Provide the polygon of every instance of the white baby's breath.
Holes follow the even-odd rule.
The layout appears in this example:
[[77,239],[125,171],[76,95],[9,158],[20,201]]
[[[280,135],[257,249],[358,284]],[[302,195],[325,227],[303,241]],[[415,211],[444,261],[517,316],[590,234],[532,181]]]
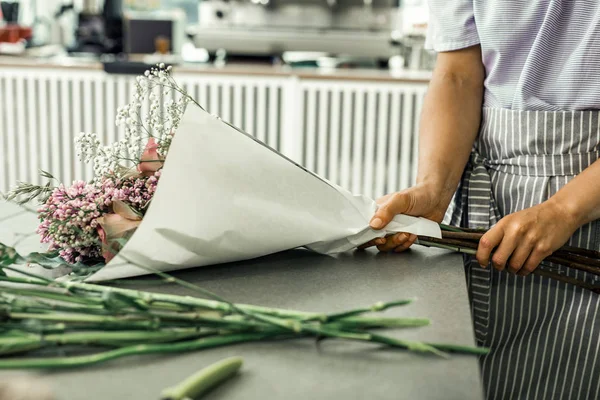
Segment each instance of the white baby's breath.
[[[172,68],[161,63],[156,67],[152,68],[136,78],[130,103],[118,108],[114,124],[123,131],[121,140],[114,143],[103,146],[98,136],[93,133],[83,133],[77,136],[76,143],[79,158],[86,163],[92,163],[95,177],[99,179],[108,174],[117,172],[120,166],[131,168],[138,164],[146,144],[150,138],[154,138],[157,142],[159,154],[166,156],[174,134],[180,123],[187,104],[192,99],[177,84],[171,76]],[[149,104],[148,112],[142,113],[143,104]]]

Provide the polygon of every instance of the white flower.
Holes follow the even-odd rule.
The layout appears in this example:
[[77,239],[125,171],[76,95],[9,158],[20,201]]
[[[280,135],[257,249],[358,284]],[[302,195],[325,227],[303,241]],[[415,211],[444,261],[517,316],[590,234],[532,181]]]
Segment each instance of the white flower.
[[[102,147],[98,135],[91,133],[82,133],[76,137],[75,141],[78,157],[86,163],[92,163],[96,181],[105,175],[118,170],[117,166],[133,167],[141,155],[149,136],[156,136],[159,146],[159,151],[162,156],[166,156],[173,137],[172,134],[178,127],[189,100],[187,96],[178,94],[174,99],[174,90],[184,90],[176,86],[175,82],[170,80],[171,66],[167,67],[162,63],[136,78],[130,104],[118,107],[115,119],[115,125],[121,129],[121,140]],[[148,112],[142,112],[142,104],[146,104],[150,103]]]

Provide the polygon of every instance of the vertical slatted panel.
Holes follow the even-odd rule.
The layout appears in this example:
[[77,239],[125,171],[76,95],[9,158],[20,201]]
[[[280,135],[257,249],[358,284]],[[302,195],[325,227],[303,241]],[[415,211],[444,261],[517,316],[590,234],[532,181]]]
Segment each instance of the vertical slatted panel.
[[255,136],[263,142],[267,142],[267,121],[266,117],[267,113],[267,87],[260,85],[256,85],[257,96],[256,121],[256,129]]
[[243,85],[239,82],[235,82],[233,85],[234,92],[233,97],[233,116],[232,123],[236,126],[242,128],[243,124],[243,113],[244,109],[243,94]]
[[354,109],[354,113],[355,117],[353,131],[354,145],[352,157],[352,193],[362,193],[363,150],[364,122],[365,93],[361,90],[357,90],[355,94],[356,98]]
[[413,103],[411,94],[405,92],[402,96],[402,120],[400,152],[400,176],[399,189],[409,188],[411,176],[411,165],[410,160],[412,149],[412,134],[410,130],[413,114]]
[[276,84],[270,84],[268,87],[268,91],[269,95],[267,108],[266,109],[268,117],[268,131],[267,144],[273,148],[279,149],[279,134],[278,123],[279,105],[280,101],[278,87]]
[[339,174],[340,166],[339,160],[340,148],[340,96],[341,94],[337,88],[334,88],[331,93],[331,106],[329,132],[329,156],[328,179],[337,184],[340,184]]
[[283,128],[286,121],[282,119],[284,98],[288,95],[284,92],[286,80],[279,78],[256,78],[212,76],[199,76],[188,75],[181,77],[176,77],[179,83],[189,85],[192,93],[206,109],[210,113],[217,115],[274,148],[279,150],[282,140],[282,135],[286,134]]
[[317,162],[316,173],[324,177],[327,177],[327,156],[328,138],[329,134],[328,130],[329,110],[329,89],[319,91],[317,94],[318,104],[318,111],[317,118],[318,122],[317,137]]
[[387,171],[387,153],[386,149],[389,147],[388,138],[390,133],[388,124],[389,114],[388,104],[389,104],[388,91],[383,91],[379,93],[379,98],[377,122],[377,139],[375,177],[375,182],[374,197],[379,197],[385,195],[385,187]]
[[69,184],[75,179],[81,179],[81,177],[74,177],[74,161],[76,158],[76,152],[74,148],[74,139],[76,134],[73,130],[70,122],[72,110],[69,106],[72,102],[70,95],[70,91],[69,86],[72,81],[64,79],[60,79],[60,85],[61,97],[60,130],[62,154],[61,156],[63,171],[63,177],[65,184]]
[[343,90],[343,105],[341,108],[342,130],[341,158],[340,177],[340,186],[344,188],[350,188],[351,174],[351,165],[352,133],[352,126],[354,113],[352,112],[353,102],[353,92],[350,90]]
[[[29,182],[41,184],[40,176],[37,171],[39,167],[40,151],[39,131],[38,126],[38,109],[36,104],[37,94],[37,80],[34,75],[27,74],[26,81],[25,95],[27,104],[27,120],[28,124],[26,134],[28,138],[28,145],[29,149],[28,156],[29,165],[27,167],[29,173],[27,179]],[[0,148],[0,156],[4,156],[5,152],[3,154]]]
[[191,82],[191,90],[190,95],[194,96],[195,99],[199,102],[200,102],[200,90],[201,92],[200,83],[198,82]]
[[65,180],[65,172],[61,168],[61,140],[59,108],[60,101],[59,88],[59,77],[55,75],[50,77],[50,132],[51,150],[50,164],[52,173],[56,174],[57,178],[64,182]]
[[[81,100],[84,106],[83,119],[83,131],[87,133],[94,133],[93,120],[93,81],[85,76],[82,80],[83,91]],[[87,180],[93,176],[93,165],[87,164],[85,168],[85,179]]]
[[418,171],[418,154],[420,117],[422,110],[425,92],[422,90],[416,92],[415,109],[413,115],[413,128],[411,131],[411,135],[414,139],[413,148],[413,163],[412,161],[413,169],[411,179],[411,185],[415,184]]
[[100,77],[96,77],[93,82],[94,92],[93,102],[94,106],[94,127],[93,131],[97,133],[100,138],[100,141],[105,144],[110,144],[104,128],[104,105],[102,89],[103,79]]
[[[81,77],[76,77],[72,80],[73,88],[73,101],[70,109],[71,109],[73,125],[72,129],[74,134],[77,135],[82,132],[84,132],[84,128],[82,118],[83,112],[81,98],[82,100],[82,95],[81,88],[83,83]],[[83,161],[78,159],[75,153],[75,166],[74,175],[78,181],[86,178],[85,173],[85,165]]]
[[[5,193],[9,190],[10,186],[8,175],[10,167],[8,156],[8,148],[7,144],[8,138],[8,132],[6,128],[6,122],[9,104],[8,100],[0,103],[0,192]],[[4,77],[0,76],[0,96],[6,99],[5,95],[6,81]]]
[[106,81],[106,94],[104,104],[104,110],[106,115],[105,126],[108,142],[113,143],[118,140],[117,131],[115,123],[116,113],[119,106],[115,101],[115,95],[116,97],[115,88],[116,82],[115,77],[109,76]]
[[[17,78],[15,82],[16,95],[14,101],[17,116],[16,121],[17,144],[18,154],[27,154],[28,148],[26,127],[25,104],[25,88],[24,86],[25,82],[23,78]],[[27,181],[29,177],[27,171],[27,158],[20,156],[17,158],[18,164],[18,179],[22,181]]]
[[316,127],[317,123],[316,116],[316,111],[317,103],[316,98],[317,94],[315,89],[309,88],[307,90],[307,102],[305,134],[306,136],[304,157],[304,166],[310,170],[316,170]]
[[210,86],[207,82],[203,82],[201,86],[201,91],[200,104],[209,112],[213,112],[210,109],[209,97],[210,95],[209,90],[210,92]]
[[[148,97],[144,99],[140,99],[141,105],[139,119],[139,123],[144,125],[146,127],[146,131],[142,129],[142,137],[146,138],[149,134],[153,134],[153,128],[149,127],[146,121],[150,111],[151,105],[151,101],[149,97],[152,92],[158,96],[159,92],[156,87],[148,92]],[[119,107],[124,106],[129,100],[125,97],[119,100],[119,104],[116,106]],[[122,139],[125,135],[122,127],[119,133]],[[122,78],[121,85],[125,86],[126,84],[125,79]]]
[[39,118],[40,140],[40,152],[41,152],[39,168],[46,171],[53,173],[50,160],[51,156],[50,135],[50,122],[49,115],[50,113],[48,101],[49,95],[48,89],[49,83],[49,79],[42,77],[38,81],[38,91],[39,89],[38,105],[40,120]]
[[399,153],[401,106],[401,96],[399,92],[396,91],[392,93],[390,112],[390,122],[388,156],[388,169],[387,184],[385,190],[386,194],[392,192],[398,189],[398,178],[399,174],[405,171],[399,171]]
[[223,85],[222,90],[221,112],[220,117],[224,120],[230,123],[233,121],[231,103],[231,85],[228,83]]
[[299,79],[296,77],[291,77],[280,90],[278,131],[278,143],[283,154],[298,163],[302,163],[305,151],[304,146],[305,131],[306,99],[304,92],[301,88]]
[[219,114],[219,107],[220,109],[219,103],[220,99],[219,98],[219,86],[217,85],[213,85],[207,84],[207,91],[209,95],[209,107],[208,111],[213,114],[215,115]]
[[363,184],[361,193],[370,194],[372,195],[374,184],[374,168],[375,136],[376,134],[375,129],[377,122],[376,120],[377,116],[377,94],[374,89],[369,89],[367,97],[366,131],[366,135],[365,150]]
[[[322,81],[303,81],[296,78],[259,78],[188,75],[180,82],[212,113],[217,114],[273,147],[295,155],[295,159],[310,169],[352,191],[374,197],[407,187],[415,181],[418,146],[418,118],[422,107],[425,85],[379,84],[366,82]],[[84,168],[76,158],[73,139],[81,131],[98,133],[105,143],[113,143],[124,134],[113,125],[117,107],[129,103],[133,78],[95,72],[46,71],[27,74],[0,70],[0,94],[11,101],[3,104],[0,116],[0,148],[4,167],[0,177],[4,191],[18,180],[38,182],[37,168],[48,170],[67,182],[72,179],[89,179],[92,175],[91,165]],[[147,102],[143,102],[143,116],[149,111]]]
[[254,126],[256,105],[255,102],[254,89],[254,85],[247,85],[245,93],[245,125],[244,130],[251,135],[256,136],[256,134]]
[[[313,155],[307,154],[304,158],[306,167],[356,193],[361,193],[374,198],[409,186],[415,181],[418,149],[418,142],[415,137],[418,127],[418,119],[423,96],[426,89],[426,85],[396,84],[386,84],[346,82],[325,84],[321,81],[303,82],[302,87],[307,94],[314,90],[318,102],[316,114],[312,115],[312,104],[309,98],[305,99],[307,105],[306,118],[307,125],[302,127],[307,151],[311,151],[312,147],[310,123],[317,121],[317,144],[321,138],[321,134],[327,136],[326,168],[322,168],[323,162],[322,145],[317,146]],[[335,90],[338,86],[342,94],[339,100],[335,100]],[[328,122],[325,130],[321,125],[324,114]],[[309,161],[315,157],[319,162],[312,166]],[[332,147],[338,146],[337,156]],[[333,118],[339,118],[337,125]]]

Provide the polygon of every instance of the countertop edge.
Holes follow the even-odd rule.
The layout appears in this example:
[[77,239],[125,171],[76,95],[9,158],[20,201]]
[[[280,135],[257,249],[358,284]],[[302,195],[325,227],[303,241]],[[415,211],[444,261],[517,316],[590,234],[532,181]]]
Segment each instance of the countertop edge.
[[[282,67],[249,65],[237,65],[218,67],[203,65],[183,65],[174,67],[178,73],[187,74],[212,75],[266,77],[285,78],[295,78],[305,80],[355,81],[370,82],[393,83],[428,84],[430,80],[431,71],[394,71],[359,69],[325,70],[287,69]],[[0,69],[41,69],[75,71],[104,71],[103,65],[99,62],[72,62],[57,62],[45,60],[30,60],[4,57],[0,57]]]

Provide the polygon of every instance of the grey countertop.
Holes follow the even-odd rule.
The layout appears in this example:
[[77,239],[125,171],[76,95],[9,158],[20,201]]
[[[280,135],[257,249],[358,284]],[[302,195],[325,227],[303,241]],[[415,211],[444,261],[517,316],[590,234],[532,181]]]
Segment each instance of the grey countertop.
[[[135,400],[157,399],[161,390],[178,382],[203,367],[228,356],[241,356],[246,361],[239,376],[208,394],[207,399],[482,399],[482,392],[477,357],[453,354],[449,360],[370,345],[330,340],[316,344],[314,340],[302,340],[245,344],[182,355],[133,357],[74,371],[35,372],[0,371],[0,379],[29,374],[52,385],[59,399],[69,400],[124,399]],[[461,257],[440,250],[416,248],[404,254],[378,254],[372,251],[341,254],[336,257],[321,256],[304,250],[295,250],[245,262],[180,271],[177,276],[217,293],[231,301],[312,311],[334,312],[401,298],[416,297],[417,301],[411,305],[387,311],[384,315],[427,317],[433,322],[427,327],[390,331],[389,334],[408,339],[474,345],[474,340]],[[9,219],[4,218],[15,212],[15,207],[0,203],[0,241],[9,244],[16,239],[15,232],[31,232],[35,225],[35,214],[25,214]],[[178,287],[149,285],[146,289],[182,294],[188,292]],[[36,237],[31,237],[20,244],[19,249],[36,249]]]

